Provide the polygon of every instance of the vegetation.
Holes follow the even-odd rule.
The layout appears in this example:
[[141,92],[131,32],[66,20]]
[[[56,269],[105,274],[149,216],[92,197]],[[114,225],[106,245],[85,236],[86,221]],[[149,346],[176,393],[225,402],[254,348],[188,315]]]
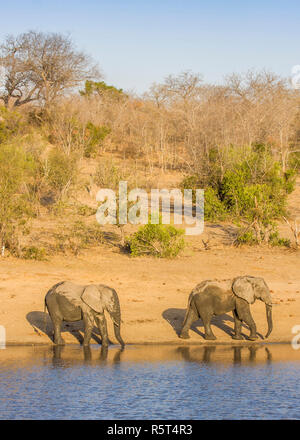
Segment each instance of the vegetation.
[[108,85],[103,81],[98,82],[87,80],[85,83],[85,89],[80,91],[80,95],[84,96],[89,97],[93,95],[97,95],[102,97],[104,96],[108,96],[118,100],[120,100],[127,97],[128,96],[124,93],[122,89],[118,89],[113,86],[109,85]]
[[178,229],[171,225],[153,224],[149,223],[139,228],[137,232],[127,239],[127,245],[132,256],[150,255],[152,256],[164,258],[172,258],[177,256],[184,247],[185,243],[183,238],[184,230]]
[[[41,247],[25,241],[32,236],[33,221],[49,217],[55,222],[72,210],[71,228],[58,233],[56,251],[79,253],[80,249],[103,242],[103,233],[96,224],[94,231],[88,223],[88,217],[94,214],[97,207],[94,195],[99,187],[117,189],[119,180],[128,180],[129,185],[149,189],[149,182],[157,183],[157,173],[175,172],[183,176],[181,188],[205,188],[205,220],[234,222],[238,225],[237,244],[252,244],[289,245],[288,241],[278,236],[277,223],[283,220],[288,224],[298,246],[299,240],[299,224],[290,220],[287,210],[287,197],[294,190],[296,176],[300,168],[300,128],[299,93],[291,88],[285,79],[265,71],[230,75],[222,85],[205,84],[200,74],[185,71],[177,76],[169,76],[159,84],[153,84],[143,97],[133,96],[103,81],[98,69],[87,55],[77,50],[70,38],[61,34],[30,31],[16,36],[8,36],[0,46],[0,246],[15,255],[27,258],[43,258]],[[174,257],[182,248],[183,239],[177,229],[160,225],[146,225],[128,240],[132,255],[145,254]],[[122,242],[125,236],[121,225],[117,225],[121,230]]]
[[210,167],[210,173],[203,178],[199,176],[193,176],[183,180],[182,187],[205,187],[205,219],[213,221],[218,220],[234,220],[246,223],[246,228],[241,228],[237,243],[254,243],[269,242],[271,235],[275,233],[275,225],[274,221],[282,219],[286,214],[287,195],[293,191],[295,184],[295,171],[289,170],[284,173],[280,164],[271,154],[267,148],[254,146],[242,149],[230,147],[227,151],[223,164],[216,162]]
[[92,246],[96,246],[102,244],[104,240],[102,230],[99,224],[88,225],[81,221],[77,221],[70,223],[67,227],[59,228],[58,227],[58,231],[54,233],[55,243],[51,250],[54,253],[66,253],[70,252],[75,255],[78,255],[83,250],[88,248]]
[[33,214],[32,207],[26,190],[26,186],[29,182],[33,173],[34,163],[30,155],[26,154],[23,150],[12,144],[1,145],[0,152],[0,240],[1,248],[8,248],[17,255],[21,254],[18,236],[20,232],[26,233],[26,223]]
[[1,64],[4,68],[3,89],[1,96],[4,103],[5,107],[17,107],[34,102],[39,102],[48,106],[67,90],[74,88],[84,80],[98,75],[97,69],[91,66],[90,60],[84,53],[77,51],[69,37],[56,33],[46,33],[31,31],[15,36],[10,34],[0,46],[0,56]]
[[27,246],[29,247],[24,247],[22,250],[22,258],[27,259],[42,261],[46,260],[47,254],[45,249],[34,246]]

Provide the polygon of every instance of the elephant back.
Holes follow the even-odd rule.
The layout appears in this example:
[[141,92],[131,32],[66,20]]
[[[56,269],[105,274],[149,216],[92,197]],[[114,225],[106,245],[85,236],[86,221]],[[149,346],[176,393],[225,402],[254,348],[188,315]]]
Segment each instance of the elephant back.
[[56,287],[55,292],[57,295],[61,295],[62,297],[66,299],[75,306],[77,307],[81,307],[82,303],[81,298],[82,293],[84,289],[84,286],[80,285],[78,285],[69,281],[66,281],[61,283]]
[[230,292],[231,290],[232,284],[232,280],[230,279],[224,279],[222,280],[216,279],[212,280],[205,280],[200,283],[193,289],[191,293],[192,295],[204,293],[207,289],[214,287],[224,292]]

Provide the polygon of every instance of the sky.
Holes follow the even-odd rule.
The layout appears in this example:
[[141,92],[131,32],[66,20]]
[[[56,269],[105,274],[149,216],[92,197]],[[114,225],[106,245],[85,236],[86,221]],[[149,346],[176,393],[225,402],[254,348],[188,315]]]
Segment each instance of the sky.
[[110,0],[106,1],[98,0],[0,0],[0,42],[8,34],[17,34],[31,30],[47,32],[57,32],[69,34],[78,48],[88,53],[99,65],[107,83],[138,94],[147,90],[153,82],[162,82],[168,74],[176,75],[187,70],[202,74],[205,82],[222,83],[225,76],[233,72],[241,73],[251,69],[259,70],[265,69],[289,78],[293,66],[300,65],[300,0],[254,0],[250,1],[234,0]]

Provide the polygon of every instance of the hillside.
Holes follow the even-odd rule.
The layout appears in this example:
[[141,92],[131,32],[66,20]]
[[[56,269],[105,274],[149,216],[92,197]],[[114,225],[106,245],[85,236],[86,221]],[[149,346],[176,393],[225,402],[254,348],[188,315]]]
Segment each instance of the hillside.
[[[173,260],[144,257],[133,258],[128,254],[122,252],[118,246],[119,235],[114,226],[103,226],[105,240],[103,244],[83,250],[76,256],[71,253],[49,256],[47,261],[22,260],[7,256],[0,260],[1,294],[0,324],[6,327],[8,344],[51,344],[50,334],[51,326],[48,316],[46,332],[44,326],[44,297],[48,289],[54,284],[63,280],[72,280],[79,283],[103,283],[113,286],[119,294],[122,311],[122,332],[125,343],[178,343],[182,344],[197,343],[207,343],[203,338],[203,327],[200,321],[194,325],[190,341],[181,341],[177,335],[184,316],[188,295],[193,287],[202,280],[213,278],[229,278],[244,274],[263,276],[272,291],[274,330],[267,342],[291,342],[293,326],[300,324],[300,281],[299,268],[300,256],[299,251],[284,247],[252,246],[235,247],[230,243],[235,226],[230,224],[207,223],[203,234],[199,236],[187,237],[188,246],[184,253]],[[215,319],[213,324],[218,343],[241,343],[232,340],[230,336],[233,328],[233,320],[230,314]],[[57,219],[52,221],[46,210],[33,225],[36,235],[46,241],[51,229],[55,230]],[[252,308],[259,334],[265,334],[266,328],[265,308],[263,303],[256,302]],[[68,343],[78,343],[82,334],[82,323],[65,326],[63,336]],[[300,196],[300,181],[298,180],[296,189],[289,197],[289,208],[293,217],[299,216]],[[172,173],[154,177],[158,187],[168,186],[173,187],[178,181],[178,175]],[[78,199],[83,203],[94,206],[95,187],[90,192],[80,193]],[[279,231],[286,236],[291,235],[287,224],[282,224]],[[133,231],[137,226],[127,225],[126,233]],[[109,321],[109,334],[114,342],[111,323]],[[62,217],[61,223],[67,225],[68,217]],[[95,218],[92,214],[88,222],[94,222]],[[248,329],[244,328],[244,334],[248,336]],[[100,342],[96,335],[93,342]],[[205,249],[203,241],[208,243]]]

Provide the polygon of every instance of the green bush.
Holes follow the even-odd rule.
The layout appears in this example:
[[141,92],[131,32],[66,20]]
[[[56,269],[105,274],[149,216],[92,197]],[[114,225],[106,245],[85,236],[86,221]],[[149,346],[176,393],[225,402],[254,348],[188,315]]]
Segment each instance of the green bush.
[[89,97],[90,96],[94,95],[105,96],[109,97],[118,101],[123,100],[127,98],[127,96],[123,91],[122,89],[117,89],[117,88],[113,86],[107,85],[104,81],[96,82],[89,80],[85,81],[85,86],[84,90],[80,90],[79,93],[83,96]]
[[93,215],[95,215],[98,209],[92,208],[90,206],[82,204],[83,205],[76,206],[76,213],[81,216],[86,217]]
[[290,169],[297,170],[299,173],[300,169],[300,152],[295,152],[289,155],[288,165]]
[[[295,182],[295,177],[293,172],[283,173],[278,163],[274,161],[270,161],[270,157],[267,155],[268,168],[260,168],[261,158],[253,163],[253,157],[240,163],[234,170],[225,173],[220,189],[221,199],[228,211],[231,215],[246,221],[250,226],[258,243],[263,241],[268,243],[269,237],[269,233],[273,226],[274,220],[279,220],[286,214],[287,204],[287,195],[293,190]],[[255,172],[254,170],[254,164],[256,167]]]
[[[204,191],[204,217],[206,221],[225,220],[228,215],[228,213],[224,204],[220,199],[218,194],[217,189],[210,186],[207,186]],[[201,180],[198,176],[192,175],[184,178],[180,185],[182,190],[187,189],[193,189],[193,202],[196,203],[195,189],[202,189],[203,187]]]
[[12,144],[3,144],[0,148],[0,245],[8,248],[17,255],[20,254],[18,235],[23,231],[28,221],[34,214],[33,208],[25,188],[31,180],[34,173],[35,164],[33,158],[21,148]]
[[272,223],[286,215],[287,195],[293,191],[296,177],[295,171],[290,169],[283,173],[280,163],[272,157],[269,146],[259,145],[242,149],[232,147],[228,149],[227,155],[222,162],[218,161],[217,152],[213,149],[209,158],[212,162],[204,178],[200,176],[189,176],[183,180],[182,187],[194,189],[204,187],[205,193],[205,220],[213,220],[238,219],[251,225],[252,231],[247,232],[246,236],[238,238],[242,241],[253,242],[253,236],[257,242],[268,241],[269,233]]
[[209,187],[205,189],[204,194],[204,218],[208,221],[225,220],[228,215],[226,208],[220,199],[215,189],[211,187]]
[[22,115],[16,111],[10,111],[4,107],[0,107],[0,144],[3,143],[10,142],[12,137],[18,135],[24,126]]
[[295,175],[293,171],[283,173],[278,162],[274,161],[268,153],[263,154],[253,153],[247,159],[235,164],[232,170],[226,171],[222,181],[219,185],[219,191],[220,197],[228,210],[237,217],[253,217],[253,208],[264,209],[266,216],[272,218],[278,218],[285,213],[287,195],[294,189],[295,181]]
[[44,248],[39,248],[35,246],[27,246],[29,247],[24,247],[22,250],[22,258],[27,259],[29,259],[41,261],[45,261],[47,256],[46,251]]
[[253,231],[251,230],[248,231],[240,233],[237,238],[236,240],[236,244],[242,244],[253,245],[258,243]]
[[110,128],[109,128],[105,126],[95,126],[92,122],[88,122],[88,123],[85,130],[85,139],[86,137],[84,148],[84,156],[88,158],[93,157],[95,157],[98,149],[101,145],[106,136],[111,132]]
[[269,242],[272,246],[281,246],[290,247],[291,245],[291,241],[288,239],[280,237],[278,231],[276,231],[271,234],[270,233]]
[[151,255],[156,257],[167,258],[176,257],[179,253],[184,248],[185,244],[183,237],[184,231],[180,229],[178,229],[171,225],[153,224],[146,224],[148,225],[141,226],[138,231],[126,240],[131,254],[133,256]]
[[259,244],[261,240],[272,246],[281,246],[290,247],[291,245],[290,240],[279,236],[279,233],[276,228],[274,224],[270,224],[272,225],[264,231],[262,231],[261,239],[259,240],[254,230],[250,229],[245,230],[241,228],[239,233],[235,242],[238,245],[245,244],[250,245],[254,245]]
[[181,186],[182,189],[191,189],[193,190],[198,189],[202,189],[202,183],[200,177],[196,175],[189,175],[191,176],[186,176],[182,181],[180,186]]
[[253,230],[249,230],[244,232],[244,230],[240,231],[235,242],[238,245],[244,244],[251,245],[258,244],[257,237],[256,239],[255,234]]
[[56,150],[52,150],[49,155],[48,160],[46,176],[46,179],[49,186],[59,197],[66,195],[71,186],[76,182],[77,172],[77,164],[76,157],[67,155],[60,151]]

